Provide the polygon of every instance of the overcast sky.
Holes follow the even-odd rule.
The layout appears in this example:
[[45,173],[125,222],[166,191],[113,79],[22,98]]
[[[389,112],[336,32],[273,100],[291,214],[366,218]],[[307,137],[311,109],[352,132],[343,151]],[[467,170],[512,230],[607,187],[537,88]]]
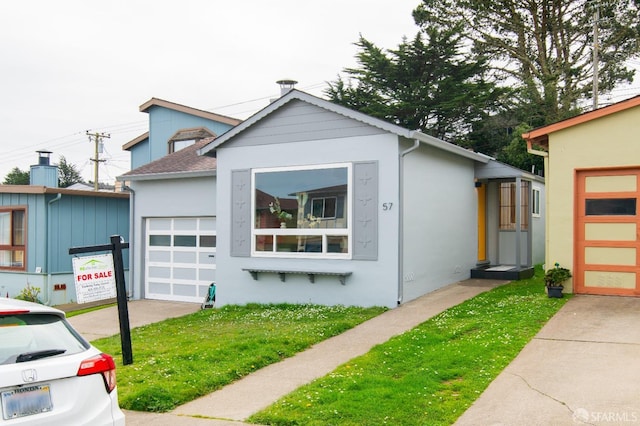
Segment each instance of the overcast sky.
[[14,166],[26,171],[37,162],[37,149],[53,151],[52,162],[57,163],[61,155],[77,167],[86,180],[93,179],[93,147],[85,131],[109,133],[101,159],[107,160],[100,168],[99,181],[112,183],[117,176],[129,170],[129,153],[122,151],[122,145],[148,130],[148,115],[139,111],[139,106],[154,97],[229,116],[244,119],[268,104],[268,100],[280,94],[275,80],[290,78],[298,81],[298,89],[321,97],[327,81],[333,81],[344,68],[355,65],[356,43],[360,33],[383,48],[394,49],[404,36],[413,37],[417,30],[410,13],[421,0],[238,0],[234,1],[204,0],[5,0],[0,7],[0,128],[2,135],[0,146],[0,183]]
[[269,100],[280,93],[275,81],[284,78],[297,79],[299,89],[320,96],[328,81],[334,81],[343,68],[355,65],[356,43],[360,33],[381,47],[396,48],[404,35],[411,37],[418,31],[410,14],[420,0],[327,0],[310,2],[299,0],[245,0],[227,1],[205,0],[108,0],[16,0],[2,2],[0,8],[1,106],[0,183],[14,166],[26,171],[37,162],[37,149],[49,149],[54,164],[62,155],[79,169],[85,179],[93,179],[93,144],[89,142],[86,131],[110,133],[102,158],[108,161],[100,169],[99,182],[111,181],[129,169],[129,154],[122,150],[122,145],[148,130],[148,115],[139,111],[139,106],[153,97],[238,118],[245,118],[267,105]]

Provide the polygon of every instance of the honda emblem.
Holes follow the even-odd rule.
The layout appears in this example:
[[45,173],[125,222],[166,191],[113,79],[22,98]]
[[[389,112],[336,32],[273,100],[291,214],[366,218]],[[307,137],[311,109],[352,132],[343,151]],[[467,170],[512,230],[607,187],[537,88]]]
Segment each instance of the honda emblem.
[[26,370],[22,370],[22,377],[24,382],[26,383],[35,382],[37,379],[37,374],[35,369],[30,369]]

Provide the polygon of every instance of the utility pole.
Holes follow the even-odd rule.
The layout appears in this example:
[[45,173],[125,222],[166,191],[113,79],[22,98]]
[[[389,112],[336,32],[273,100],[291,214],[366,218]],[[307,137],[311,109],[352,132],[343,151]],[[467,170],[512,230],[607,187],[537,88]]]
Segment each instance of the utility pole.
[[99,153],[102,152],[102,140],[105,138],[110,138],[110,134],[104,133],[91,133],[87,130],[86,133],[89,137],[89,141],[95,143],[94,150],[94,158],[89,159],[94,162],[94,190],[98,192],[98,174],[99,176],[98,169],[99,163],[106,161],[99,158]]
[[599,57],[598,59],[599,39],[598,41],[599,35],[598,23],[599,19],[599,5],[596,1],[593,20],[594,20],[593,29],[593,94],[593,108],[594,110],[598,108],[598,82],[599,76],[598,68]]

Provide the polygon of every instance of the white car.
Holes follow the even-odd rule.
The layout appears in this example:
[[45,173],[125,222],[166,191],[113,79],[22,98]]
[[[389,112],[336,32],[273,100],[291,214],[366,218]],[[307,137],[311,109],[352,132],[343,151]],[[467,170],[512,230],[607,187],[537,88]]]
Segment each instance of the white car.
[[6,298],[0,298],[0,398],[2,414],[0,418],[0,425],[125,425],[125,417],[118,405],[114,359],[109,355],[102,353],[78,334],[66,320],[64,312],[47,306]]

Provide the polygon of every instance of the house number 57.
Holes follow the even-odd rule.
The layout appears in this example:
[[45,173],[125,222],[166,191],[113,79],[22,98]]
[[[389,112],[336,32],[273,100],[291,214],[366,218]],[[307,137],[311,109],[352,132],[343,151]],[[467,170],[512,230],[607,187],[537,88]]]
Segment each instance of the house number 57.
[[393,204],[392,202],[382,203],[382,208],[384,211],[388,211],[392,209]]

